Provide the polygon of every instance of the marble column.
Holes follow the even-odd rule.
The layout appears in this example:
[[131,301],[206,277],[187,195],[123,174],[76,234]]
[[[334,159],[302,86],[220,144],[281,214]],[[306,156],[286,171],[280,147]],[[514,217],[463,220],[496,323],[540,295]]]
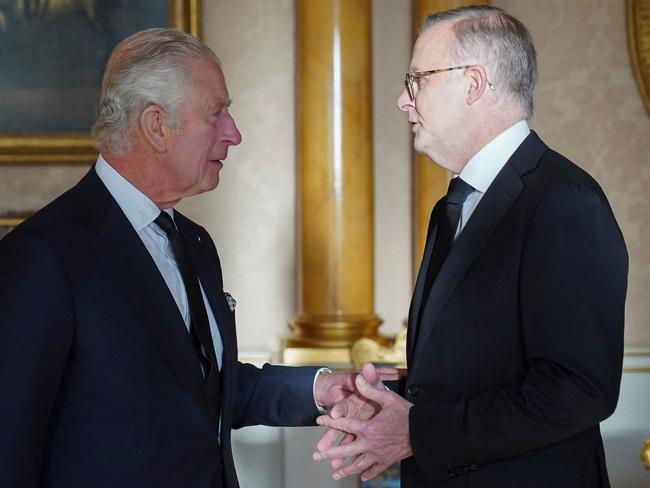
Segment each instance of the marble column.
[[360,337],[378,338],[377,329],[382,320],[374,312],[374,247],[371,52],[371,0],[296,0],[297,21],[298,158],[299,174],[298,313],[290,322],[294,334],[285,341],[284,361],[293,365],[318,362],[350,364],[349,346]]

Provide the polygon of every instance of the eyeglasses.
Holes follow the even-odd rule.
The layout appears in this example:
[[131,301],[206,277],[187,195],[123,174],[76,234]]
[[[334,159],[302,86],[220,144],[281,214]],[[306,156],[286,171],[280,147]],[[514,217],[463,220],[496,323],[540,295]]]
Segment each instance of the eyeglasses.
[[[465,65],[463,66],[452,67],[423,71],[407,72],[405,78],[405,87],[411,100],[414,101],[419,86],[417,82],[420,78],[431,75],[456,70],[471,68],[474,65]],[[488,79],[488,84],[492,91],[495,89],[493,84]]]

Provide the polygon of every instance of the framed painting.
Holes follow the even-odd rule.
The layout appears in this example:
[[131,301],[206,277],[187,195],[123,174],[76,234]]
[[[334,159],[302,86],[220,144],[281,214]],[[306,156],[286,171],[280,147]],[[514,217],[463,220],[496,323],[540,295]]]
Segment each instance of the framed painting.
[[200,0],[0,0],[0,114],[0,164],[88,164],[94,161],[97,155],[89,131],[94,120],[95,108],[99,98],[101,79],[106,62],[113,48],[118,42],[134,32],[152,27],[173,26],[200,37]]
[[3,237],[15,227],[19,225],[21,222],[34,213],[35,212],[23,212],[19,213],[14,213],[0,214],[0,239]]
[[650,114],[650,0],[627,0],[627,20],[628,40],[630,55],[635,76],[641,97],[645,105],[648,114]]

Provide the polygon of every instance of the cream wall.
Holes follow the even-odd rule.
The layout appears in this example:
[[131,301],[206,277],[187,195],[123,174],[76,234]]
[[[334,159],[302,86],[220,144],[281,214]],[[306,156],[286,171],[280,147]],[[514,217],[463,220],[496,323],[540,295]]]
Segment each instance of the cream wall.
[[295,311],[296,184],[295,65],[295,25],[293,0],[243,0],[235,1],[204,1],[204,39],[220,57],[233,103],[231,110],[244,139],[241,145],[231,149],[221,174],[221,183],[215,191],[184,201],[180,208],[205,226],[213,237],[220,253],[224,275],[224,286],[238,301],[237,313],[240,350],[279,351],[279,339],[289,333],[287,322]]
[[[240,350],[278,351],[279,339],[288,333],[287,320],[294,314],[296,293],[295,240],[296,207],[295,24],[294,0],[212,0],[204,2],[204,38],[222,60],[233,103],[232,112],[243,135],[243,145],[231,149],[217,191],[184,201],[179,208],[207,227],[217,244],[223,264],[226,288],[238,299],[238,327]],[[626,339],[626,345],[650,347],[650,304],[646,297],[650,284],[649,230],[650,210],[650,117],[645,113],[633,81],[625,40],[624,2],[617,0],[577,0],[569,1],[501,0],[492,2],[520,17],[530,28],[538,49],[541,77],[536,94],[537,114],[532,124],[548,143],[583,166],[601,182],[612,204],[628,244],[631,259]],[[403,117],[395,107],[395,99],[401,89],[410,51],[410,2],[406,0],[373,0],[373,51],[375,185],[376,311],[386,322],[381,331],[395,333],[406,318],[411,291],[410,136]],[[78,180],[86,168],[72,167],[34,168],[0,167],[0,209],[23,210],[38,208]]]
[[396,101],[403,88],[404,76],[409,66],[411,46],[411,16],[410,1],[373,0],[373,86],[375,186],[375,304],[378,315],[384,319],[384,326],[379,330],[386,335],[394,335],[405,325],[414,281],[412,268],[411,227],[411,132],[403,113],[398,110]]
[[573,0],[569,2],[562,0],[497,0],[492,3],[504,8],[519,18],[529,27],[537,47],[540,70],[539,84],[535,94],[536,112],[532,125],[548,144],[590,172],[604,188],[625,237],[630,258],[630,266],[626,315],[626,347],[650,347],[650,228],[650,116],[646,113],[634,81],[627,48],[625,16],[625,2],[620,0]]

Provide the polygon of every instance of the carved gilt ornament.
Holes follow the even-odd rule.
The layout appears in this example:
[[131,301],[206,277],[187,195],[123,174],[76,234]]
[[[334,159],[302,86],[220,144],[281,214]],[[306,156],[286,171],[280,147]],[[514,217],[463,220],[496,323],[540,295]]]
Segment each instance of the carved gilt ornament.
[[628,39],[632,64],[635,75],[641,96],[648,112],[650,115],[650,0],[627,0],[627,21]]

